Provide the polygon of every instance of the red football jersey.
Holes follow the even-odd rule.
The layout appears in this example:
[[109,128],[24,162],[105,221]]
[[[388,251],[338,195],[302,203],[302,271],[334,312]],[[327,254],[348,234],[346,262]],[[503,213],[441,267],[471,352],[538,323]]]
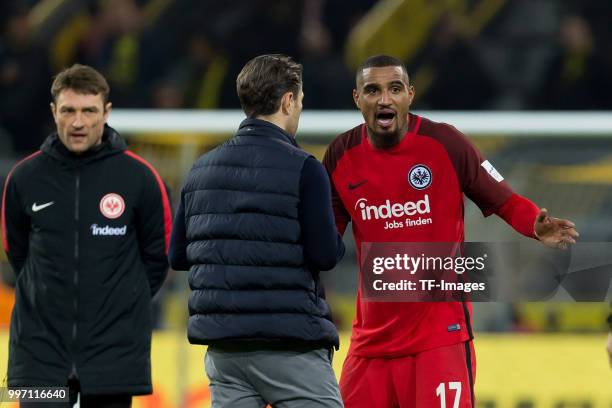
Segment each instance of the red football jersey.
[[[389,149],[376,149],[367,138],[366,123],[358,126],[338,136],[327,149],[323,162],[332,180],[333,204],[338,229],[342,235],[351,220],[359,258],[361,242],[464,242],[464,194],[479,206],[485,216],[492,214],[514,194],[503,178],[463,134],[450,125],[434,122],[409,113],[409,129],[399,144]],[[395,303],[363,301],[359,289],[357,296],[356,318],[353,324],[350,353],[365,357],[396,357],[414,354],[424,350],[465,341],[471,338],[471,305],[463,302],[411,302]],[[382,205],[388,211],[379,211]]]

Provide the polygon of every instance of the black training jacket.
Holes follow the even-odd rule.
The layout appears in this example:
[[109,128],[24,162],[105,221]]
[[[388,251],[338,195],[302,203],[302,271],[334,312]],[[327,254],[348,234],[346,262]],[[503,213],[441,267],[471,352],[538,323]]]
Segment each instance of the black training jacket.
[[17,277],[15,304],[11,318],[8,371],[8,386],[65,385],[70,376],[78,377],[83,394],[144,394],[152,392],[150,360],[151,328],[150,302],[167,274],[167,248],[171,224],[171,212],[167,192],[161,179],[152,166],[126,149],[126,144],[114,130],[107,126],[104,131],[103,143],[79,156],[70,153],[55,134],[49,135],[39,151],[18,163],[9,174],[5,184],[2,211],[3,246]]

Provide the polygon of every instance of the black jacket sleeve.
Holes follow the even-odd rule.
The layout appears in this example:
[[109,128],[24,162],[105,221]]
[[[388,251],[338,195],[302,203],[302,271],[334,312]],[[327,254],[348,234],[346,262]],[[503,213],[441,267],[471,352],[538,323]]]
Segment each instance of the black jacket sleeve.
[[179,204],[174,221],[170,243],[169,254],[169,260],[171,267],[175,270],[188,270],[190,266],[186,256],[188,242],[186,236],[186,225],[184,205],[183,196],[181,196],[180,204]]
[[170,202],[166,186],[152,168],[145,180],[144,193],[138,211],[136,219],[141,256],[146,269],[152,296],[156,294],[165,280],[168,270],[167,254],[172,220]]
[[341,236],[338,234],[334,220],[332,205],[330,181],[324,168],[315,158],[310,157],[305,162],[301,172],[300,187],[299,219],[301,224],[305,259],[308,267],[313,270],[324,271],[332,269],[343,256],[345,249]]
[[23,267],[28,254],[29,244],[29,239],[31,223],[29,215],[25,212],[25,208],[20,197],[16,180],[9,174],[3,191],[1,215],[2,227],[2,241],[4,250],[6,253],[15,275],[18,276]]

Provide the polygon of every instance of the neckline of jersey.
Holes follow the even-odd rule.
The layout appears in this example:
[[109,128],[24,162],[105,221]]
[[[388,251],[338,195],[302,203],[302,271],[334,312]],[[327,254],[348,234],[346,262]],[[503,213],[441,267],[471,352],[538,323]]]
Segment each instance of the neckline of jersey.
[[367,136],[367,124],[363,122],[361,131],[362,135],[362,144],[374,152],[379,153],[394,153],[399,151],[408,146],[417,134],[421,123],[421,116],[408,112],[408,129],[405,134],[401,141],[396,145],[392,147],[385,149],[379,149],[374,146],[373,145]]

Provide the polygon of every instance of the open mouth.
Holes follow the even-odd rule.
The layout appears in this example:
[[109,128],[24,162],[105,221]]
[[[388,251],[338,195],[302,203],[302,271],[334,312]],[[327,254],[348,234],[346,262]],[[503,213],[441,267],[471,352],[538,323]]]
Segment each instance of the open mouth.
[[387,109],[383,110],[380,110],[376,115],[376,122],[378,126],[386,128],[391,126],[396,116],[396,114],[393,110]]

